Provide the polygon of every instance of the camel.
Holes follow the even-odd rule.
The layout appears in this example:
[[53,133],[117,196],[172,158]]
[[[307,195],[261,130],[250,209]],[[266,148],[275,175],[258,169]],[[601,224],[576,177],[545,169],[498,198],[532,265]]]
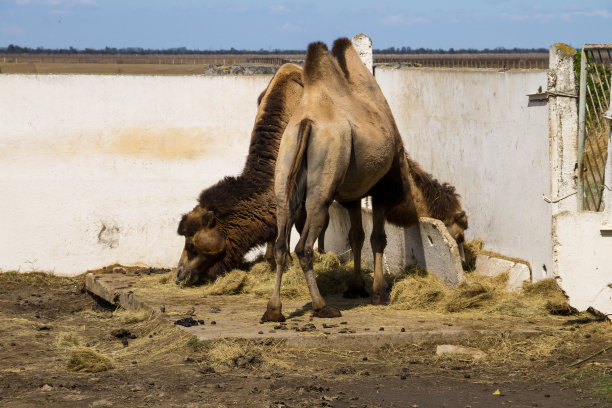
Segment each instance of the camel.
[[[258,98],[259,107],[251,137],[248,156],[242,173],[236,177],[227,177],[200,193],[198,205],[189,213],[184,215],[179,223],[178,234],[185,237],[185,244],[177,268],[177,283],[193,284],[212,279],[238,266],[246,252],[254,247],[268,243],[267,257],[272,258],[272,244],[277,237],[276,220],[276,203],[273,192],[274,180],[274,172],[281,136],[294,111],[301,100],[303,91],[302,76],[302,68],[293,64],[285,64],[277,72],[267,87]],[[305,219],[302,211],[297,218]]]
[[[274,191],[277,202],[277,237],[274,248],[276,264],[276,277],[274,289],[262,321],[284,321],[280,293],[282,275],[289,244],[288,239],[298,208],[305,206],[306,220],[295,250],[304,273],[311,296],[314,316],[328,318],[342,316],[339,310],[326,304],[318,289],[313,270],[313,244],[325,226],[331,201],[336,200],[348,209],[351,224],[349,242],[353,252],[355,272],[345,296],[367,296],[360,267],[364,233],[362,225],[360,199],[368,195],[372,197],[373,227],[370,239],[374,262],[373,304],[386,304],[389,300],[388,288],[383,276],[382,257],[386,242],[384,227],[385,218],[401,225],[410,225],[418,220],[418,211],[436,213],[436,208],[429,209],[430,191],[424,188],[420,194],[411,195],[419,181],[426,181],[422,171],[411,172],[400,135],[387,102],[371,73],[365,68],[348,39],[343,38],[335,41],[331,55],[324,43],[316,42],[309,45],[303,72],[304,92],[302,100],[286,128],[282,138],[276,165]],[[447,207],[448,212],[454,212],[445,223],[455,239],[463,240],[463,225],[467,226],[467,218],[460,208]]]

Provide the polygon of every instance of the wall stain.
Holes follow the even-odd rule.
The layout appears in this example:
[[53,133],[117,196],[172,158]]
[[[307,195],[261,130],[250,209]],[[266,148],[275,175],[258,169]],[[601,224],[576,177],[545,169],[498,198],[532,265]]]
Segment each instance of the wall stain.
[[120,231],[119,227],[112,225],[108,226],[102,221],[102,227],[98,235],[98,243],[108,247],[108,248],[113,249],[119,245]]
[[156,128],[146,129],[135,127],[122,129],[112,137],[107,147],[103,147],[101,150],[107,153],[144,158],[169,159],[177,159],[181,158],[194,159],[205,154],[209,148],[211,141],[202,128]]
[[[146,159],[161,159],[165,160],[186,159],[196,159],[205,155],[213,155],[228,148],[230,130],[217,127],[169,127],[159,128],[127,127],[96,132],[85,132],[62,136],[47,136],[43,139],[38,137],[8,140],[6,144],[0,151],[0,159],[17,157],[21,156],[30,157],[34,155],[53,156],[58,156],[63,159],[78,156],[85,156],[95,154],[108,154]],[[244,142],[248,145],[248,139]]]

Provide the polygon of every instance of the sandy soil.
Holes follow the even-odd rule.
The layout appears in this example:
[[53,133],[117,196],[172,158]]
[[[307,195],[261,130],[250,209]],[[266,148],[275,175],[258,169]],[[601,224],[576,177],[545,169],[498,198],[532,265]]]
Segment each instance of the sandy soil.
[[[278,341],[260,340],[221,340],[202,344],[171,324],[145,313],[127,312],[107,307],[81,291],[79,279],[58,278],[35,274],[0,274],[0,407],[50,406],[73,407],[191,406],[199,407],[251,406],[256,407],[308,407],[319,406],[342,407],[603,407],[612,405],[612,352],[603,353],[575,368],[568,368],[569,364],[609,345],[612,339],[609,322],[595,322],[586,315],[565,317],[557,329],[571,340],[571,347],[557,347],[534,358],[532,354],[513,354],[511,359],[501,359],[495,349],[503,347],[513,351],[513,339],[482,339],[478,347],[489,355],[480,361],[467,356],[435,356],[435,346],[428,344],[383,345],[373,348],[337,350],[327,348],[293,349]],[[113,368],[98,373],[69,371],[67,367],[73,352],[84,348],[94,351],[112,361]]]

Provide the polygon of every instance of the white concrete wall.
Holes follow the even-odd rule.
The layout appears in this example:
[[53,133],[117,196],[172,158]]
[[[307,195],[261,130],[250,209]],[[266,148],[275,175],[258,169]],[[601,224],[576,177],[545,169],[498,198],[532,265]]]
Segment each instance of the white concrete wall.
[[605,314],[612,314],[612,236],[602,232],[608,214],[604,212],[588,212],[564,212],[557,214],[553,217],[554,232],[554,260],[558,269],[558,282],[569,297],[570,304],[580,310],[584,310],[591,306]]
[[0,270],[47,270],[62,274],[75,274],[116,262],[130,264],[139,262],[154,266],[175,266],[183,244],[176,231],[181,214],[192,209],[201,190],[226,175],[240,173],[244,164],[256,110],[256,98],[269,82],[271,76],[175,77],[166,76],[60,75],[0,75]]
[[378,67],[374,70],[376,78],[391,107],[409,155],[440,180],[451,183],[462,196],[462,204],[469,217],[468,239],[480,237],[484,240],[486,249],[526,260],[532,265],[533,280],[552,276],[551,208],[541,196],[550,196],[551,187],[548,118],[547,103],[529,104],[527,94],[536,92],[540,86],[546,91],[547,79],[546,71],[509,71],[405,68],[401,69]]

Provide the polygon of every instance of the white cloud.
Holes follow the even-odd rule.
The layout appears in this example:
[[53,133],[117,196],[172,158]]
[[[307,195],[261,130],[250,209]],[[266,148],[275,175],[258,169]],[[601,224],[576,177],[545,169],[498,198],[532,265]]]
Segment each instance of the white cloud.
[[299,25],[297,24],[285,23],[281,28],[286,31],[303,31],[303,28]]
[[285,6],[281,4],[282,5],[273,5],[268,8],[269,12],[272,14],[284,14],[288,12],[288,10]]
[[403,25],[422,24],[430,22],[425,18],[420,16],[412,17],[407,19],[401,14],[394,15],[390,15],[379,21],[384,25],[390,25],[388,26],[397,25]]
[[405,21],[403,15],[389,15],[381,20],[381,22],[385,25],[400,25],[404,23]]
[[562,14],[561,17],[563,20],[568,21],[575,17],[600,17],[608,19],[608,18],[612,18],[612,12],[605,10],[598,10],[594,11],[580,11],[565,13]]
[[22,6],[26,5],[30,3],[30,0],[17,0],[15,1],[16,5],[21,6]]
[[612,12],[605,10],[597,10],[595,11],[579,11],[559,13],[524,13],[520,14],[502,13],[501,16],[506,19],[512,21],[519,22],[534,21],[542,23],[547,23],[560,20],[566,22],[578,17],[599,17],[608,19],[612,17]]

